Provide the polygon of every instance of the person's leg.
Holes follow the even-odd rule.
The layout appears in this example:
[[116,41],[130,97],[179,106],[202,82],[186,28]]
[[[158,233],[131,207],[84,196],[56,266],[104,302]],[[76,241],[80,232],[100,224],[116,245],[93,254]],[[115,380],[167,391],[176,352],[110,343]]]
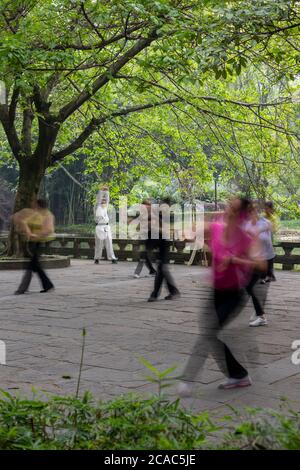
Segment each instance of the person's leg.
[[106,249],[107,259],[114,261],[118,260],[117,259],[114,253],[112,239],[111,231],[109,225],[107,228],[107,235],[105,241],[105,245]]
[[157,246],[157,240],[152,240],[151,237],[151,233],[148,233],[148,238],[145,243],[145,261],[150,274],[154,274],[156,273],[156,269],[154,267],[152,263],[153,251]]
[[258,281],[261,277],[261,273],[259,272],[254,272],[250,281],[247,287],[246,288],[247,293],[248,293],[252,300],[255,311],[257,316],[262,316],[265,314],[263,309],[258,298],[255,293],[254,288]]
[[145,263],[147,267],[150,274],[155,274],[156,272],[156,271],[152,263],[149,252],[146,251],[145,254]]
[[170,272],[168,267],[169,261],[169,244],[166,240],[162,239],[163,240],[160,240],[159,248],[160,258],[162,265],[162,275],[166,282],[169,293],[169,296],[166,297],[166,299],[171,299],[173,295],[178,295],[179,291],[176,286],[173,278]]
[[103,246],[103,241],[100,237],[96,226],[95,233],[95,248],[94,259],[96,262],[100,260],[102,256]]
[[267,263],[268,263],[267,271],[267,275],[270,281],[276,281],[276,278],[274,274],[274,259],[276,258],[271,258],[273,259],[269,259]]
[[140,258],[140,260],[139,260],[135,270],[134,272],[134,276],[139,277],[142,271],[144,264],[144,259]]
[[199,373],[202,370],[210,352],[211,347],[211,343],[214,339],[208,336],[204,337],[203,336],[199,336],[194,344],[193,348],[183,372],[181,378],[183,382],[193,382]]
[[167,264],[164,264],[163,267],[163,273],[170,295],[166,297],[169,298],[170,298],[175,295],[179,295],[179,291],[172,276],[170,272]]
[[37,273],[40,279],[43,289],[45,292],[53,288],[54,288],[54,286],[45,272],[42,267],[40,261],[40,248],[41,250],[40,244],[36,244],[34,251],[34,254],[32,260],[32,271]]
[[15,292],[15,294],[24,294],[29,288],[32,279],[32,275],[34,267],[35,248],[35,244],[33,243],[28,243],[28,253],[29,251],[31,257],[30,258],[29,262],[24,274],[23,274],[21,282],[18,288]]
[[18,288],[15,292],[15,294],[24,294],[28,289],[30,285],[32,277],[32,270],[29,268],[27,268],[23,276],[20,284]]
[[54,288],[54,286],[53,284],[43,269],[42,269],[40,265],[38,269],[37,268],[37,273],[40,279],[43,289],[44,290],[40,292],[45,292],[49,290]]
[[148,301],[157,299],[160,293],[163,281],[164,276],[163,275],[163,265],[161,261],[159,261],[155,278],[154,283],[154,288]]
[[214,304],[212,296],[212,292],[210,292],[209,297],[206,301],[205,305],[202,306],[198,319],[199,331],[199,335],[193,347],[187,363],[181,376],[181,382],[178,387],[178,393],[182,396],[190,396],[192,392],[192,385],[196,378],[203,369],[206,361],[210,354],[212,355],[218,365],[219,369],[226,375],[228,374],[224,354],[224,344],[218,340],[217,336],[220,326],[214,310]]
[[238,379],[242,379],[248,376],[248,372],[235,358],[228,347],[224,344],[225,357],[228,374],[230,378]]
[[[238,290],[215,290],[214,297],[215,308],[218,319],[221,327],[225,325],[225,324],[234,313],[236,313],[241,305],[243,299],[243,295],[242,291]],[[245,379],[248,375],[247,371],[237,360],[233,355],[227,345],[224,343],[224,352],[227,369],[229,378],[237,380]]]

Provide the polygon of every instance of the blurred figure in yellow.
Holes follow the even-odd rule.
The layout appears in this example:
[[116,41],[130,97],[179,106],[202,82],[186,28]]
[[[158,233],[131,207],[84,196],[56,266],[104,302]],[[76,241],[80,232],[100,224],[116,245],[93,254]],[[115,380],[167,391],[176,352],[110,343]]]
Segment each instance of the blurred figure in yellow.
[[34,271],[39,276],[42,287],[41,293],[45,293],[55,288],[54,286],[41,266],[40,259],[41,248],[44,243],[54,239],[54,217],[47,207],[47,202],[42,199],[38,199],[33,203],[31,208],[24,209],[14,214],[13,219],[17,232],[24,237],[28,244],[28,250],[30,254],[30,259],[29,264],[23,277],[20,285],[15,293],[17,295],[23,294],[28,290]]

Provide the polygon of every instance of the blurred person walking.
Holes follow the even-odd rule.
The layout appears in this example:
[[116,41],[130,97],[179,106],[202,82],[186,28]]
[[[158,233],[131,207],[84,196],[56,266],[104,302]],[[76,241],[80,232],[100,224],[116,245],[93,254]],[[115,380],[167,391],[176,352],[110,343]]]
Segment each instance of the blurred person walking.
[[24,236],[28,244],[28,251],[30,255],[30,261],[18,289],[15,291],[15,295],[23,294],[28,291],[31,281],[33,272],[37,274],[40,280],[42,287],[41,293],[45,293],[55,288],[53,284],[43,269],[40,260],[41,251],[44,244],[54,239],[54,216],[48,209],[46,200],[38,199],[33,203],[32,208],[23,209],[13,215],[13,223],[15,224],[17,232]]
[[140,278],[140,275],[145,264],[148,269],[150,275],[155,275],[156,271],[152,263],[151,257],[152,254],[153,244],[151,240],[151,200],[144,200],[142,204],[147,211],[147,220],[144,221],[147,223],[147,237],[145,240],[145,251],[141,255],[135,270],[134,275],[135,278]]
[[274,266],[275,252],[273,246],[274,233],[278,230],[278,219],[275,212],[274,205],[272,201],[266,201],[264,207],[265,212],[264,217],[270,224],[270,228],[268,234],[268,250],[267,267],[266,276],[262,279],[262,283],[277,281],[274,272]]
[[[230,200],[226,208],[223,221],[205,224],[205,239],[209,240],[212,257],[212,290],[208,300],[208,311],[199,317],[199,325],[201,334],[195,344],[190,357],[183,373],[183,382],[178,386],[178,391],[181,396],[189,396],[192,390],[191,385],[199,371],[203,368],[207,358],[212,354],[221,370],[228,379],[218,387],[222,389],[228,389],[251,386],[252,382],[247,370],[233,353],[227,341],[222,340],[218,337],[243,308],[245,289],[249,282],[253,269],[260,265],[260,261],[252,259],[253,240],[242,227],[245,222],[250,201],[242,198],[235,198]],[[242,340],[235,334],[233,340]]]
[[[161,210],[156,218],[152,217],[151,221],[152,223],[152,228],[156,223],[158,230],[158,239],[149,238],[148,242],[152,249],[157,248],[158,250],[158,256],[157,271],[155,277],[153,290],[147,302],[152,302],[157,301],[160,294],[164,280],[169,293],[165,298],[165,300],[174,300],[180,297],[180,293],[170,272],[168,267],[169,261],[170,240],[165,239],[164,236],[163,224],[170,224],[170,220],[164,220]],[[163,204],[170,205],[170,199],[166,199],[162,201]]]
[[255,243],[256,250],[252,252],[252,258],[260,260],[262,262],[260,267],[256,267],[253,271],[251,279],[246,288],[247,293],[249,294],[252,300],[255,311],[255,315],[250,318],[249,326],[254,327],[267,325],[267,318],[263,306],[266,300],[267,292],[267,286],[263,287],[263,292],[259,292],[263,302],[260,299],[256,290],[259,289],[257,285],[259,280],[265,278],[267,271],[267,260],[272,254],[273,249],[270,243],[270,238],[271,224],[265,217],[259,217],[257,207],[253,204],[251,204],[248,214],[249,220],[245,223],[244,228],[248,234],[252,237]]

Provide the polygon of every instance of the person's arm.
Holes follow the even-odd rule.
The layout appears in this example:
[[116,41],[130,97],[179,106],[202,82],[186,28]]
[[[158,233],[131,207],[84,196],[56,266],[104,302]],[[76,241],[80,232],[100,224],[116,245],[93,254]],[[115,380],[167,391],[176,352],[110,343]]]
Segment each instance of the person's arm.
[[97,222],[96,217],[96,213],[98,205],[99,204],[95,203],[93,208],[94,220],[96,224]]
[[16,212],[12,217],[12,219],[17,231],[18,232],[26,237],[27,239],[36,238],[36,235],[32,233],[28,224],[28,221],[31,215],[32,215],[32,211],[28,209],[23,209],[23,210]]
[[257,233],[259,234],[265,232],[273,231],[273,225],[271,221],[265,218],[264,223],[258,230]]
[[257,268],[263,271],[266,267],[266,261],[260,258],[256,257],[254,257],[254,253],[260,253],[261,251],[261,242],[259,238],[258,237],[254,237],[248,251],[248,254],[244,257],[233,256],[229,257],[228,264],[231,264],[229,263],[245,266],[247,266],[251,268]]
[[240,265],[247,266],[251,268],[257,268],[262,271],[264,271],[266,268],[266,261],[262,259],[256,258],[258,259],[243,258],[232,256],[234,257],[230,257],[230,261],[231,263]]

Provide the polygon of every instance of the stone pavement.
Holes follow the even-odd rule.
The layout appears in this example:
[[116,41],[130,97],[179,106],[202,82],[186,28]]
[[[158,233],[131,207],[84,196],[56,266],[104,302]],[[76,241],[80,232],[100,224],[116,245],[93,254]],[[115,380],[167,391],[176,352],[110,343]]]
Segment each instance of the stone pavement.
[[[117,266],[103,260],[97,267],[91,260],[72,260],[70,268],[48,271],[57,289],[52,293],[40,294],[37,279],[33,280],[30,293],[20,296],[12,295],[21,276],[20,271],[0,271],[0,339],[6,343],[7,365],[0,365],[0,387],[13,393],[25,393],[31,397],[33,387],[43,393],[75,394],[81,353],[82,328],[86,328],[86,346],[80,392],[88,389],[98,398],[107,398],[130,392],[148,393],[157,389],[144,378],[148,372],[139,360],[144,357],[161,370],[176,365],[175,375],[180,374],[198,334],[198,316],[208,294],[208,269],[199,267],[171,266],[182,295],[177,301],[146,302],[154,280],[147,276],[135,280],[132,275],[135,264],[121,261]],[[227,414],[228,405],[239,407],[247,405],[279,408],[281,396],[292,400],[293,407],[300,408],[300,365],[293,365],[291,361],[291,343],[300,338],[299,302],[300,298],[300,274],[295,272],[277,272],[278,281],[270,286],[266,308],[269,318],[268,327],[248,328],[248,321],[253,309],[250,301],[235,322],[241,348],[246,345],[249,370],[254,381],[253,387],[238,390],[224,391],[216,389],[222,377],[213,359],[208,360],[203,375],[198,377],[193,397],[183,402],[197,411],[209,409],[220,415]],[[175,396],[176,388],[168,388],[168,394]]]

